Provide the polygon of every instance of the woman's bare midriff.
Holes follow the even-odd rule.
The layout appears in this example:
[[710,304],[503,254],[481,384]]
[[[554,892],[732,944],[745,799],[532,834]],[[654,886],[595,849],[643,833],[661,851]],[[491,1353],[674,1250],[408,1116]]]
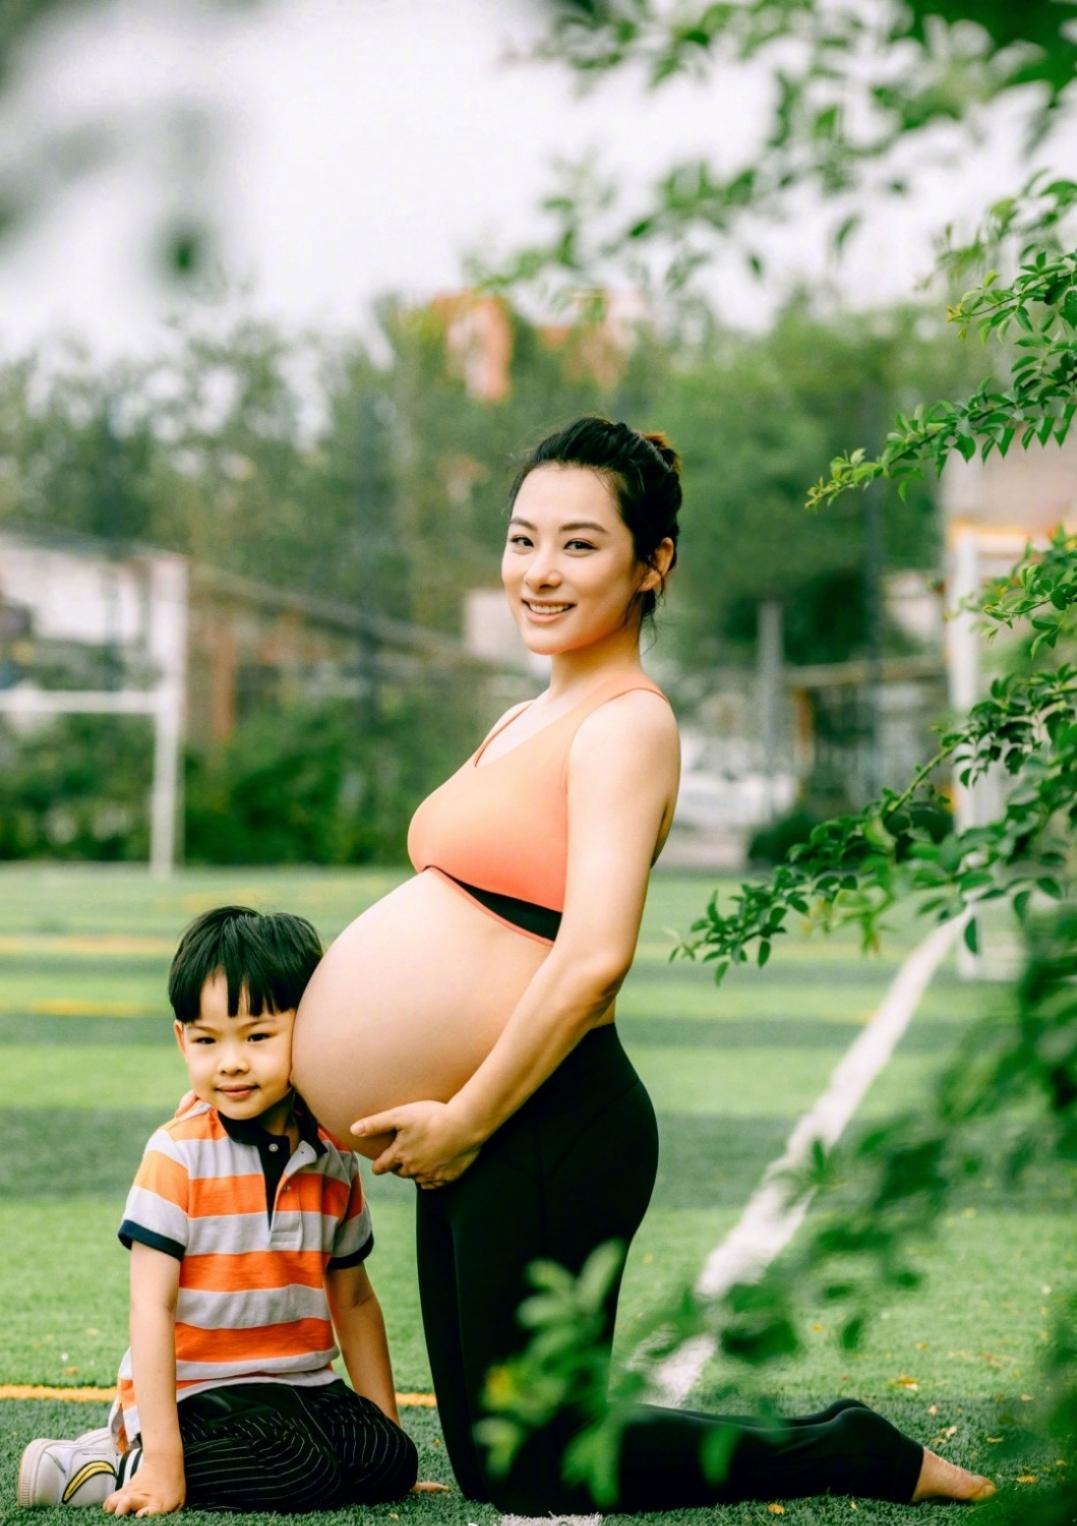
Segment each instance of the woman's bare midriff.
[[[341,1143],[375,1157],[388,1138],[356,1141],[347,1129],[357,1118],[406,1102],[425,1099],[447,1100],[466,1082],[490,1052],[531,979],[553,945],[502,920],[437,870],[425,869],[377,901],[343,930],[322,959],[302,998],[294,1031],[293,1060],[296,1086],[324,1127]],[[614,1020],[613,1002],[598,1022]]]

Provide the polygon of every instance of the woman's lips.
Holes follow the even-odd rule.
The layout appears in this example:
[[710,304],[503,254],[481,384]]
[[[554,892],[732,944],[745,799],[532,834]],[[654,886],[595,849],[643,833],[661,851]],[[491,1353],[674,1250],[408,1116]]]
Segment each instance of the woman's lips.
[[564,614],[570,613],[575,606],[570,604],[567,608],[551,612],[546,612],[532,607],[527,601],[523,601],[523,606],[529,617],[540,623],[548,623]]

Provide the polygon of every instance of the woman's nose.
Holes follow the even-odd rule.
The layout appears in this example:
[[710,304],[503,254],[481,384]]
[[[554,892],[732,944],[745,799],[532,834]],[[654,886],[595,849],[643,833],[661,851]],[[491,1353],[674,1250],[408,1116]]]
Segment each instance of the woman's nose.
[[536,591],[559,585],[560,581],[560,574],[554,558],[543,559],[537,556],[528,568],[525,580],[525,587]]

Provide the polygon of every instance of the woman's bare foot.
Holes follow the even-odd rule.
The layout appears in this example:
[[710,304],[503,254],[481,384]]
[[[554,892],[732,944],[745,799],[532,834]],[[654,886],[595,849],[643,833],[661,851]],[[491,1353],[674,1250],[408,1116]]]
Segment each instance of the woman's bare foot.
[[969,1471],[941,1458],[925,1447],[921,1470],[912,1501],[936,1498],[969,1501],[985,1500],[995,1494],[996,1486],[987,1478]]

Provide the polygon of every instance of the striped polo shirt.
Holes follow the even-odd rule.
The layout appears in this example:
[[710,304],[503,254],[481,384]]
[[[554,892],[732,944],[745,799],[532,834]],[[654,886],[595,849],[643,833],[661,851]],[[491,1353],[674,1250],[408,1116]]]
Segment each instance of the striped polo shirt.
[[[290,1157],[287,1137],[269,1134],[256,1121],[229,1120],[189,1092],[172,1120],[151,1135],[127,1199],[119,1236],[127,1248],[136,1240],[178,1258],[180,1266],[175,1325],[177,1400],[218,1385],[247,1381],[277,1381],[305,1385],[327,1383],[336,1377],[330,1365],[337,1354],[324,1284],[325,1271],[362,1262],[374,1245],[356,1154],[341,1151],[297,1104],[300,1143]],[[140,1429],[129,1348],[118,1370],[118,1397],[125,1437],[134,1440]]]

